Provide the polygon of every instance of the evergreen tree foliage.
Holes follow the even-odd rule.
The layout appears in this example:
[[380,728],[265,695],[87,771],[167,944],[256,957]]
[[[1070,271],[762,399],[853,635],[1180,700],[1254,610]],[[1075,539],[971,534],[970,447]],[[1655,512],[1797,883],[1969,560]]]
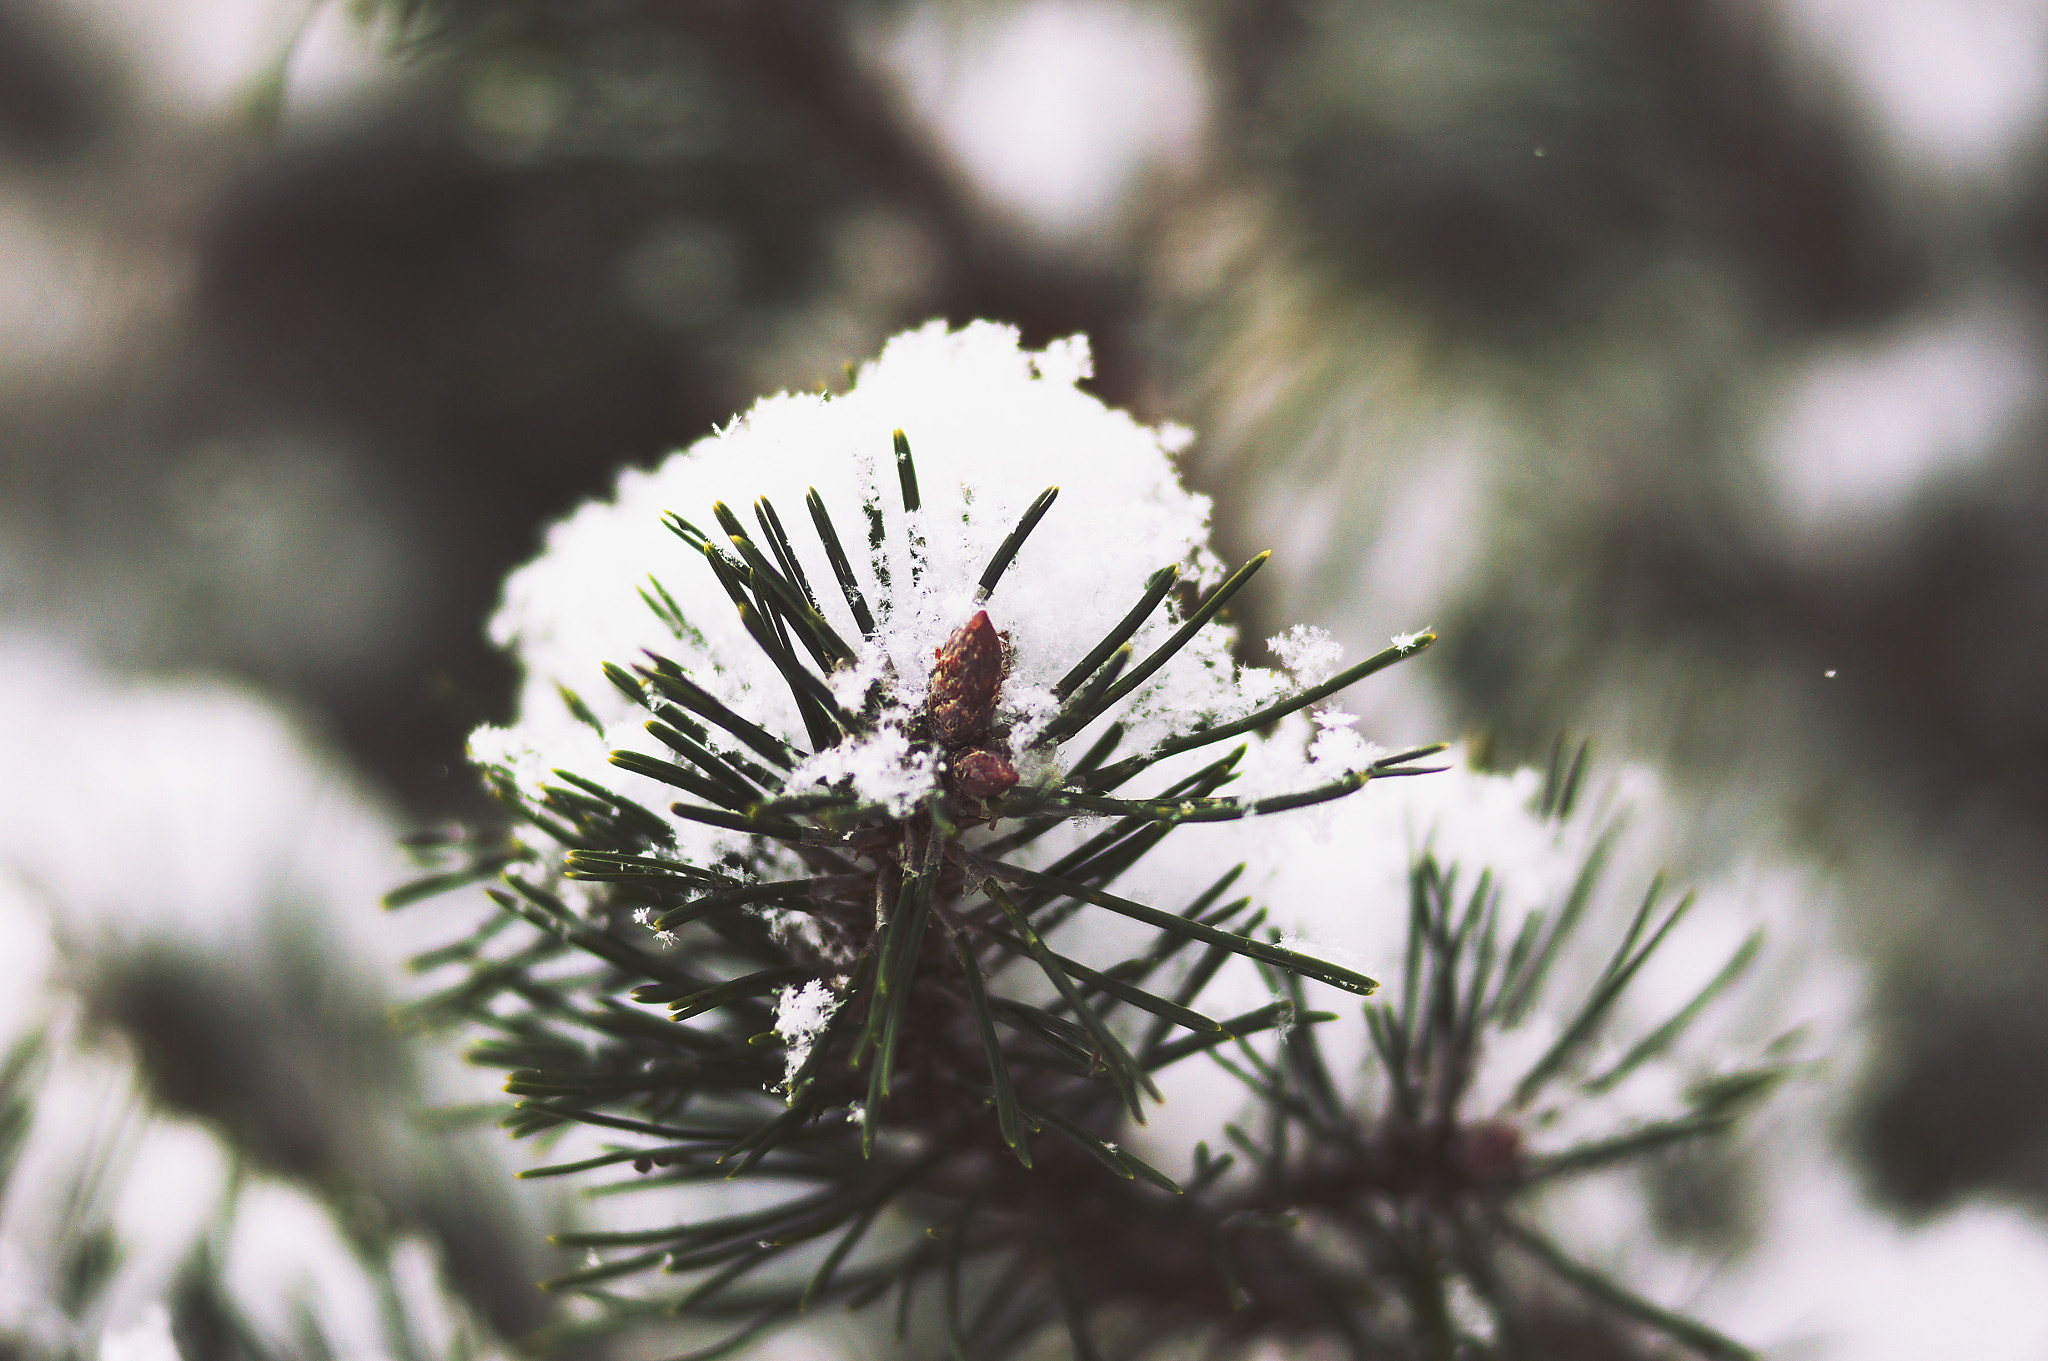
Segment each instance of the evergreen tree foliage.
[[[275,1177],[232,1146],[163,1110],[117,1053],[96,1050],[79,1031],[74,1007],[60,1005],[18,1034],[0,1061],[0,1220],[9,1232],[0,1245],[0,1355],[16,1361],[274,1361],[360,1355],[367,1346],[397,1361],[480,1361],[504,1351],[441,1280],[432,1249],[381,1216],[374,1201],[328,1205]],[[157,1220],[167,1211],[156,1180],[167,1167],[195,1175],[194,1141],[221,1172],[218,1194],[199,1204],[197,1230],[169,1258]],[[249,1276],[252,1252],[289,1269]],[[185,1156],[164,1160],[166,1146]]]
[[[1544,1103],[1598,1097],[1660,1058],[1757,953],[1752,940],[1666,1023],[1616,1045],[1615,1003],[1686,913],[1654,884],[1586,991],[1560,1000],[1552,969],[1579,930],[1600,876],[1598,851],[1552,911],[1504,922],[1489,873],[1440,862],[1425,847],[1409,880],[1407,952],[1392,999],[1356,970],[1282,943],[1264,908],[1234,891],[1241,864],[1179,901],[1140,902],[1120,884],[1179,827],[1248,822],[1371,792],[1373,782],[1431,775],[1441,744],[1378,756],[1307,787],[1241,795],[1232,789],[1253,741],[1434,641],[1415,634],[1352,666],[1157,734],[1125,702],[1190,648],[1265,559],[1176,593],[1177,565],[1153,572],[1127,610],[1101,635],[1065,639],[1051,710],[1032,719],[1007,703],[1020,661],[990,617],[1036,530],[1060,509],[1048,488],[1020,514],[971,585],[979,609],[934,649],[928,674],[905,679],[884,636],[935,595],[938,556],[911,441],[899,430],[879,489],[858,510],[828,505],[814,489],[795,529],[765,497],[751,523],[714,503],[716,534],[672,508],[663,518],[742,625],[751,658],[703,650],[706,621],[664,565],[640,599],[681,650],[730,675],[771,676],[793,732],[726,702],[664,652],[614,659],[601,668],[667,755],[612,750],[619,771],[683,794],[658,811],[611,784],[560,766],[536,783],[508,760],[488,768],[512,825],[501,837],[461,842],[434,872],[390,895],[393,907],[485,881],[490,911],[471,933],[418,962],[454,975],[412,1015],[475,1035],[472,1058],[507,1070],[513,1136],[610,1141],[526,1176],[592,1178],[593,1192],[645,1205],[652,1227],[559,1234],[583,1259],[547,1287],[597,1302],[595,1321],[562,1324],[556,1347],[593,1331],[670,1317],[720,1326],[696,1360],[726,1354],[815,1309],[893,1304],[898,1335],[958,1358],[1001,1358],[1056,1344],[1078,1358],[1325,1340],[1358,1357],[1561,1356],[1562,1321],[1715,1358],[1748,1353],[1578,1261],[1539,1227],[1527,1205],[1554,1184],[1719,1133],[1782,1073],[1775,1061],[1697,1085],[1658,1117],[1538,1154],[1521,1123]],[[1159,1094],[1158,1075],[1177,1063],[1221,1064],[1257,1112],[1176,1182],[1130,1147]],[[1562,1018],[1497,1110],[1473,1108],[1475,1075],[1493,1038],[1543,1014]],[[1335,1075],[1318,1028],[1339,1018],[1311,1002],[1309,986],[1365,1002],[1370,1076]],[[1209,982],[1233,956],[1252,961],[1271,1001],[1227,1017],[1202,1010]],[[1537,805],[1546,818],[1569,817],[1584,775],[1584,753],[1554,760]],[[1147,929],[1096,965],[1065,954],[1118,917]],[[585,733],[613,741],[624,729],[556,680],[556,703]],[[732,1179],[760,1188],[740,1209],[705,1217],[691,1191]],[[783,407],[765,406],[723,439],[764,438]],[[928,347],[956,343],[936,330],[904,341]]]

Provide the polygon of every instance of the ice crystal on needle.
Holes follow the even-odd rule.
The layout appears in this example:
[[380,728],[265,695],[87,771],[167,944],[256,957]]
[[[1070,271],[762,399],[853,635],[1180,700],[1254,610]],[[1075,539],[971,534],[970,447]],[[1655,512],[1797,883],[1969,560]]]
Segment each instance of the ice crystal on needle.
[[812,980],[799,987],[784,988],[779,992],[775,1031],[786,1046],[784,1089],[788,1089],[808,1059],[811,1049],[840,1005],[840,999],[826,983],[820,980]]
[[1326,630],[1311,625],[1295,625],[1283,633],[1268,640],[1268,647],[1290,673],[1304,684],[1318,684],[1336,672],[1342,659],[1343,648]]

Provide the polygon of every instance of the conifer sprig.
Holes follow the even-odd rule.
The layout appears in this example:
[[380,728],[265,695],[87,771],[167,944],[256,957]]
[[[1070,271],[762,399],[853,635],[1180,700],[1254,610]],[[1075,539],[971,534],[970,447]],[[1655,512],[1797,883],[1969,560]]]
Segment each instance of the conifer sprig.
[[[522,791],[505,771],[491,781],[519,820],[542,834],[393,892],[393,906],[496,874],[495,915],[429,961],[468,973],[421,1007],[487,1031],[474,1060],[508,1069],[515,1136],[594,1128],[634,1140],[531,1175],[624,1172],[593,1190],[625,1194],[749,1174],[787,1195],[741,1216],[559,1238],[588,1260],[548,1282],[630,1321],[659,1299],[680,1316],[727,1329],[706,1359],[828,1303],[864,1307],[894,1290],[901,1322],[927,1282],[942,1296],[940,1336],[956,1355],[1003,1359],[1058,1328],[1079,1355],[1133,1356],[1161,1333],[1200,1328],[1222,1341],[1315,1334],[1363,1356],[1449,1356],[1475,1340],[1456,1331],[1446,1293],[1462,1279],[1487,1303],[1502,1339],[1515,1337],[1531,1269],[1706,1356],[1740,1352],[1595,1279],[1508,1211],[1523,1191],[1722,1128],[1740,1101],[1723,1093],[1654,1125],[1538,1160],[1522,1151],[1513,1110],[1475,1121],[1463,1103],[1487,1035],[1528,1015],[1598,873],[1593,863],[1556,918],[1501,949],[1486,880],[1459,907],[1454,872],[1424,858],[1412,884],[1409,953],[1399,1005],[1367,1004],[1383,1108],[1348,1102],[1319,1045],[1305,981],[1371,997],[1376,980],[1282,944],[1247,898],[1222,903],[1235,871],[1186,903],[1153,906],[1111,887],[1180,824],[1242,820],[1348,797],[1375,779],[1428,773],[1434,744],[1382,757],[1295,792],[1233,797],[1243,747],[1147,796],[1113,794],[1166,762],[1272,725],[1427,647],[1427,633],[1235,718],[1202,720],[1127,755],[1116,711],[1179,657],[1265,559],[1256,557],[1179,616],[1169,564],[1053,688],[1059,708],[1034,732],[1001,706],[1008,647],[980,612],[939,649],[920,707],[898,704],[886,671],[853,706],[835,681],[864,655],[829,620],[780,519],[764,499],[756,510],[765,548],[722,502],[711,507],[723,544],[673,513],[666,523],[709,571],[793,705],[809,750],[726,704],[657,652],[603,668],[671,758],[617,750],[611,763],[685,794],[661,814],[585,776]],[[1251,1181],[1204,1148],[1181,1184],[1118,1142],[1125,1121],[1143,1122],[1163,1068],[1204,1054],[1240,1078],[1261,1110],[1260,1130],[1230,1129]],[[901,431],[892,440],[904,519],[867,504],[870,601],[821,496],[806,496],[813,528],[862,643],[871,644],[927,567],[916,462]],[[1561,1082],[1613,1083],[1669,1045],[1749,956],[1601,1075],[1581,1073],[1619,998],[1684,910],[1657,912],[1654,892],[1612,964],[1515,1093],[1522,1108]],[[808,783],[810,762],[892,731],[938,775],[909,803],[867,792],[858,777]],[[1138,922],[1153,933],[1121,960],[1089,964],[1052,947],[1050,933],[1090,911]],[[1202,989],[1232,955],[1263,971],[1274,1002],[1223,1020],[1197,1008]],[[1002,541],[974,586],[986,602],[1056,506],[1048,488]],[[1357,1249],[1353,1262],[1332,1262],[1294,1232],[1296,1207],[1330,1216]],[[712,864],[679,853],[678,827],[694,823],[738,835]],[[932,1227],[908,1247],[870,1234],[892,1207]],[[1048,863],[1033,847],[1078,819],[1110,820]],[[1542,808],[1568,813],[1583,763],[1554,772]],[[1134,664],[1131,640],[1162,607],[1172,630]],[[692,622],[658,586],[647,603],[680,638]],[[889,585],[889,533],[902,534],[914,581]],[[1111,1226],[1143,1225],[1153,1261],[1134,1261]]]

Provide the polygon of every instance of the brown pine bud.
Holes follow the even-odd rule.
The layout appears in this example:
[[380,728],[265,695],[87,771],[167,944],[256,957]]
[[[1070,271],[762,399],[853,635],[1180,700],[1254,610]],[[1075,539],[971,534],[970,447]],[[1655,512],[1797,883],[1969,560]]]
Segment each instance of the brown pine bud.
[[980,611],[936,650],[926,707],[933,736],[943,747],[958,747],[982,735],[993,714],[1005,669],[1004,646],[986,611]]
[[999,752],[984,748],[975,748],[956,754],[949,763],[953,790],[962,797],[982,802],[1008,791],[1018,783],[1020,777],[1011,762]]

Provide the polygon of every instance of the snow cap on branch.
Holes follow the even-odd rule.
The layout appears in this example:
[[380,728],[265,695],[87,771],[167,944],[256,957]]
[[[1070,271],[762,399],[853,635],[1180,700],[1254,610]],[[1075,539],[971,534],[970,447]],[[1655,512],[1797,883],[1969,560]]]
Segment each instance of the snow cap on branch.
[[[922,703],[935,649],[984,607],[1008,644],[1000,718],[1020,751],[1056,709],[1053,686],[1139,600],[1152,573],[1174,565],[1187,587],[1208,588],[1224,573],[1206,544],[1208,500],[1181,487],[1170,456],[1191,438],[1184,429],[1146,427],[1078,388],[1091,369],[1081,337],[1027,352],[1012,329],[983,322],[953,332],[936,322],[894,339],[843,394],[795,393],[765,399],[733,423],[651,470],[624,473],[611,500],[590,502],[550,530],[543,555],[510,577],[490,634],[525,666],[517,720],[473,735],[474,758],[509,770],[525,789],[563,768],[660,809],[675,792],[606,764],[607,751],[623,747],[665,758],[634,706],[603,679],[602,664],[634,665],[659,652],[723,704],[809,754],[804,725],[788,686],[752,637],[712,569],[663,520],[677,515],[736,560],[711,508],[722,501],[763,547],[770,544],[755,499],[769,500],[826,622],[858,655],[825,678],[835,701],[852,710],[878,681],[883,723],[870,735],[800,761],[785,789],[845,780],[876,802],[907,808],[939,778],[934,763],[906,750],[900,728]],[[1245,713],[1281,690],[1277,673],[1233,665],[1228,627],[1214,622],[1116,709],[1135,750],[1203,718]],[[865,640],[806,503],[813,488],[836,533],[876,627]],[[1060,494],[984,601],[977,587],[999,548],[1049,485]],[[695,825],[676,829],[686,856],[738,847],[739,834]],[[1156,610],[1130,640],[1139,658],[1171,634],[1180,612]],[[891,439],[901,429],[914,453],[915,493],[904,483]],[[562,688],[578,696],[586,717],[563,699]]]

